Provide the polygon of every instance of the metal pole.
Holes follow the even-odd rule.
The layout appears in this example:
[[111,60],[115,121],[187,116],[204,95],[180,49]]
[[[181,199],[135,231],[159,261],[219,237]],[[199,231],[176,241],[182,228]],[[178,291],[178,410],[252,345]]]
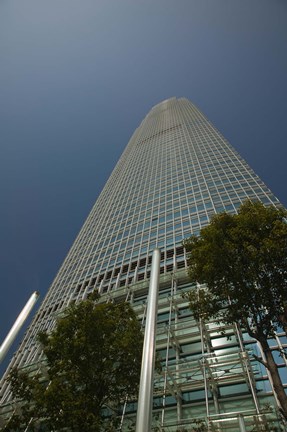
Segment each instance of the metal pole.
[[39,296],[39,294],[36,290],[30,297],[26,304],[19,315],[11,329],[2,344],[0,348],[0,364],[6,355],[11,345],[15,339],[21,328],[28,316],[37,300]]
[[156,331],[157,313],[160,269],[160,251],[157,247],[153,252],[148,301],[146,323],[143,350],[141,372],[137,415],[136,428],[136,432],[150,432],[151,427],[153,394],[153,380],[155,360],[155,351]]
[[167,379],[167,370],[169,358],[169,354],[170,336],[171,319],[172,309],[172,305],[173,285],[172,287],[172,293],[170,299],[169,319],[168,326],[166,327],[167,333],[167,341],[166,356],[165,363],[164,382],[164,390],[162,400],[162,410],[161,427],[163,427],[164,423],[165,414],[166,400]]
[[238,417],[240,432],[247,432],[246,429],[243,415],[241,414],[239,414]]

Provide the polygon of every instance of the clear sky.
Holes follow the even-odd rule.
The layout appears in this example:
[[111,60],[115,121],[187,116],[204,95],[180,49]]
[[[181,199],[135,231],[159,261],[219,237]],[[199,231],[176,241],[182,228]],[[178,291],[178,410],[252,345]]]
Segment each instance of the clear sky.
[[42,299],[96,198],[133,132],[152,106],[169,97],[187,97],[198,106],[240,153],[283,203],[287,205],[286,177],[287,135],[287,2],[282,0],[15,0],[0,0],[0,189],[1,206],[0,219],[0,341],[4,338],[30,294],[35,290],[40,291]]

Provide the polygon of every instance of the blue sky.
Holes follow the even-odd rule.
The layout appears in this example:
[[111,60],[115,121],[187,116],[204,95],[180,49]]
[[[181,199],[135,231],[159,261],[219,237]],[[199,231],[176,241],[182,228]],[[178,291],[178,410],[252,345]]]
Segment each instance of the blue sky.
[[198,106],[240,153],[283,203],[287,206],[286,175],[287,28],[287,4],[284,0],[50,0],[1,0],[0,5],[0,187],[1,206],[0,219],[0,340],[4,338],[30,294],[39,289],[42,299],[96,198],[134,130],[153,105],[172,96],[187,97]]

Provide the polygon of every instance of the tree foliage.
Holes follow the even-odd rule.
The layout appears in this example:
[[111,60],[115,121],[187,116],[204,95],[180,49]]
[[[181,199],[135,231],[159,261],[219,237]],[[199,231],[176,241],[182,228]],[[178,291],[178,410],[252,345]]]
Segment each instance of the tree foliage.
[[246,329],[250,336],[256,339],[260,344],[264,353],[264,358],[260,360],[269,370],[272,377],[274,389],[280,402],[282,412],[287,419],[287,399],[280,378],[279,374],[267,341],[268,337],[272,337],[277,327],[287,330],[287,232],[286,211],[272,206],[266,207],[261,203],[248,201],[240,207],[238,214],[232,215],[225,213],[214,216],[208,226],[202,229],[199,237],[192,237],[185,242],[185,246],[189,253],[189,275],[192,281],[207,285],[208,289],[200,288],[189,293],[190,305],[196,318],[203,318],[208,319],[212,317],[228,324],[236,322]]
[[36,430],[40,418],[43,430],[51,430],[92,431],[114,430],[113,425],[116,420],[116,416],[111,416],[109,423],[102,412],[105,407],[109,407],[113,412],[117,412],[118,407],[127,395],[132,396],[137,394],[140,373],[143,337],[135,314],[131,307],[128,303],[111,304],[95,304],[91,299],[78,304],[74,304],[67,309],[63,318],[59,319],[56,328],[50,333],[40,333],[39,338],[46,360],[46,378],[40,370],[34,377],[17,369],[13,370],[9,378],[12,388],[13,395],[21,400],[21,412],[13,417],[4,431],[20,430],[19,425],[26,425],[30,422],[29,431]]

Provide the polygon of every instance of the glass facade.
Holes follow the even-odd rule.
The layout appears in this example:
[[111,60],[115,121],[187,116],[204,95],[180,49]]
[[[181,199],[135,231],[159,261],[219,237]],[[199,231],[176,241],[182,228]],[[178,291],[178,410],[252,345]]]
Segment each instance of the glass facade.
[[[226,334],[222,337],[222,328],[216,323],[195,322],[186,302],[182,297],[182,292],[191,288],[186,275],[186,255],[182,243],[183,239],[199,232],[207,224],[213,214],[224,211],[234,213],[245,199],[260,200],[265,204],[279,206],[279,202],[261,180],[200,111],[185,98],[172,98],[155,105],[135,131],[68,254],[10,366],[30,367],[40,361],[40,354],[35,337],[40,330],[47,330],[54,326],[56,315],[72,301],[82,301],[91,291],[98,290],[103,301],[127,300],[132,303],[144,328],[147,293],[152,251],[156,246],[161,249],[161,275],[157,338],[157,349],[162,359],[163,372],[155,378],[153,427],[171,431],[189,429],[204,422],[211,430],[238,431],[251,429],[258,424],[258,430],[264,430],[262,425],[276,423],[276,413],[272,408],[274,401],[267,371],[251,356],[258,351],[257,345],[235,325],[225,329]],[[129,401],[122,408],[122,431],[128,426],[136,412],[136,401]],[[2,405],[11,406],[11,395],[3,377],[1,387]],[[286,347],[286,337],[279,332],[273,346]],[[277,357],[286,383],[286,359]]]

